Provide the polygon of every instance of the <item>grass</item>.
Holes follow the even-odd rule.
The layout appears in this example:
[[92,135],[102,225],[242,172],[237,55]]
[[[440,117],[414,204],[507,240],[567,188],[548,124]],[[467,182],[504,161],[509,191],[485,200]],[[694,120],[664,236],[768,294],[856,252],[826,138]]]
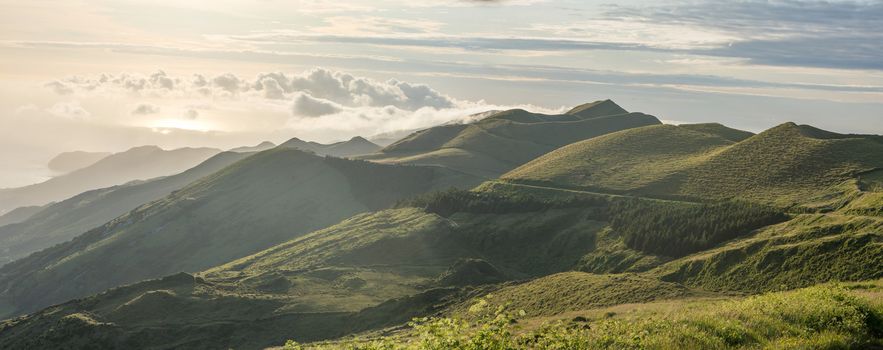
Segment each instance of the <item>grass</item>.
[[664,280],[681,283],[710,290],[722,290],[754,292],[795,288],[833,280],[850,281],[883,278],[883,237],[880,233],[883,226],[883,219],[876,217],[846,216],[834,214],[803,214],[790,221],[765,228],[753,235],[727,243],[718,247],[666,263],[652,271]]
[[144,205],[62,244],[44,250],[0,268],[1,299],[18,308],[5,316],[35,311],[46,306],[99,292],[108,288],[183,271],[196,272],[266,249],[301,235],[330,225],[358,213],[389,206],[399,199],[433,189],[472,180],[439,168],[393,166],[321,157],[291,149],[274,149],[251,156],[197,181],[163,198]]
[[827,196],[840,197],[843,183],[855,179],[859,174],[883,167],[883,140],[878,136],[848,135],[833,134],[809,127],[787,123],[738,142],[732,131],[723,132],[718,126],[654,126],[627,130],[568,145],[528,163],[502,176],[503,180],[522,183],[542,183],[552,187],[581,188],[610,193],[631,193],[645,196],[690,198],[694,200],[715,200],[736,198],[767,203],[783,207],[805,206],[806,202]]
[[532,161],[502,176],[503,180],[522,182],[528,181],[562,185],[596,188],[606,192],[632,192],[659,181],[701,162],[716,151],[733,143],[715,135],[702,133],[671,125],[658,125],[627,130],[568,145]]
[[512,305],[495,307],[488,299],[479,299],[470,310],[475,315],[468,318],[439,318],[419,319],[412,323],[412,330],[396,336],[328,343],[300,344],[289,342],[284,349],[596,349],[833,349],[880,345],[883,334],[883,304],[863,298],[865,288],[881,289],[880,281],[869,285],[824,285],[788,292],[771,293],[737,300],[693,302],[666,312],[651,309],[626,317],[608,314],[598,320],[579,317],[566,321],[551,322],[534,329],[524,329],[521,325],[526,314]]

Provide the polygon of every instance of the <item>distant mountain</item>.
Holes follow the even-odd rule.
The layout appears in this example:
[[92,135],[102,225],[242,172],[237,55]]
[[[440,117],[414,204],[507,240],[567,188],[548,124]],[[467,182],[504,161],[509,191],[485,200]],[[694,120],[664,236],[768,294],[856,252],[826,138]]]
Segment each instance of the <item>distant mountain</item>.
[[88,230],[99,226],[143,204],[162,198],[192,182],[209,175],[229,165],[250,155],[250,153],[222,152],[192,168],[176,175],[95,190],[88,191],[65,200],[41,208],[30,216],[12,225],[0,226],[0,265],[49,247],[67,241]]
[[843,135],[820,130],[809,126],[787,123],[753,136],[716,126],[652,126],[624,131],[566,146],[528,163],[504,175],[503,180],[515,182],[541,184],[556,187],[583,188],[601,192],[626,193],[650,196],[713,199],[739,198],[760,201],[784,206],[801,205],[820,207],[831,205],[830,201],[842,198],[843,191],[838,186],[883,168],[883,137],[871,135]]
[[345,141],[329,144],[322,144],[310,141],[304,141],[297,138],[293,138],[279,145],[280,148],[292,148],[312,152],[318,155],[326,155],[338,157],[350,157],[377,152],[381,147],[362,137],[357,136]]
[[487,178],[494,178],[530,160],[564,145],[613,132],[636,127],[661,124],[656,117],[639,113],[629,113],[610,100],[605,100],[579,106],[562,115],[545,115],[518,109],[498,112],[468,124],[449,124],[418,131],[382,149],[379,153],[361,158],[384,163],[439,165]]
[[210,148],[184,148],[167,151],[155,146],[142,146],[108,156],[89,166],[35,185],[9,189],[0,189],[0,213],[22,206],[44,205],[51,202],[65,199],[86,191],[125,183],[136,180],[143,180],[175,174],[190,168],[221,151]]
[[232,152],[244,153],[253,152],[259,152],[267,150],[276,147],[274,143],[267,141],[265,141],[253,146],[238,147],[230,150]]
[[[408,129],[382,133],[374,135],[368,138],[372,142],[383,147],[388,146],[414,133],[427,129],[425,128],[418,128],[416,129]],[[451,125],[472,123],[501,112],[498,110],[490,110],[488,111],[472,114],[465,117],[448,122],[441,125]]]
[[48,164],[48,168],[52,171],[58,174],[63,174],[89,166],[106,157],[113,153],[107,152],[96,152],[75,151],[71,152],[65,152],[58,155],[51,159]]
[[389,132],[382,133],[374,135],[368,138],[371,142],[378,145],[378,146],[385,147],[417,131],[422,129],[407,129],[405,130],[401,130]]
[[[0,227],[7,225],[21,222],[26,220],[44,208],[40,206],[28,206],[26,207],[20,207],[12,210],[0,216]],[[0,259],[0,264],[2,264],[2,259]]]
[[300,235],[332,224],[356,213],[384,208],[402,198],[438,188],[474,186],[478,179],[437,167],[403,167],[319,156],[282,146],[246,158],[158,200],[143,205],[68,242],[51,247],[5,265],[0,270],[0,315],[12,315],[33,311],[45,306],[98,292],[108,288],[181,271],[194,272],[262,250]]

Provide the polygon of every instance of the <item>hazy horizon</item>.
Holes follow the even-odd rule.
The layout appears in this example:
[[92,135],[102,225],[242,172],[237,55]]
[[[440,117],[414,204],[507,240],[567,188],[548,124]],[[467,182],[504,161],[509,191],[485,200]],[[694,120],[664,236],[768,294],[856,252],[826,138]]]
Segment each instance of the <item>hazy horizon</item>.
[[585,102],[610,98],[628,110],[652,114],[669,123],[717,122],[755,132],[789,121],[845,133],[883,133],[883,37],[878,27],[883,20],[883,3],[864,1],[724,1],[626,2],[517,0],[505,1],[387,1],[191,2],[104,1],[3,2],[0,26],[0,159],[0,189],[39,182],[50,175],[44,164],[57,153],[74,150],[119,152],[135,146],[234,148],[269,141],[279,143],[293,137],[321,142],[431,126],[490,109],[521,108],[551,113]]

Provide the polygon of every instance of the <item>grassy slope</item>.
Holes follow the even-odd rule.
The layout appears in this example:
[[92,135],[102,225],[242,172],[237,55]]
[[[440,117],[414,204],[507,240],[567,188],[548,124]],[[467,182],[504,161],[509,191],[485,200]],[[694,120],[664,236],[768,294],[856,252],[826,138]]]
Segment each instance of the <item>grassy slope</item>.
[[504,175],[501,179],[517,181],[530,181],[598,189],[602,191],[619,192],[632,192],[684,170],[701,162],[723,148],[732,145],[732,142],[715,135],[698,132],[672,125],[658,125],[627,130],[568,145],[532,161]]
[[494,297],[479,300],[471,309],[466,321],[461,318],[430,319],[416,323],[416,327],[389,337],[373,335],[346,341],[300,345],[290,343],[285,349],[426,349],[449,348],[504,349],[825,349],[876,348],[883,344],[883,305],[879,302],[883,291],[883,282],[876,282],[842,285],[822,285],[794,291],[774,293],[732,300],[692,299],[641,304],[628,304],[598,309],[585,309],[549,317],[525,317],[519,315],[514,307],[495,309]]
[[423,164],[441,165],[484,177],[493,178],[532,159],[566,144],[625,129],[660,123],[655,117],[639,113],[628,113],[610,100],[580,106],[564,115],[547,115],[518,110],[500,112],[471,124],[459,125],[446,125],[419,131],[385,148],[379,153],[363,158],[388,163]]
[[149,181],[117,186],[85,192],[66,200],[49,205],[19,224],[0,226],[0,264],[5,263],[51,246],[67,241],[80,234],[105,223],[141,205],[161,198],[178,189],[194,181],[211,174],[249,155],[248,154],[223,152],[190,169],[179,174]]
[[[730,174],[745,171],[739,161],[755,148],[778,154],[779,163],[813,164],[824,158],[831,169],[811,168],[824,173],[837,173],[844,167],[863,171],[860,179],[845,178],[833,187],[841,195],[822,200],[838,202],[835,213],[798,214],[790,221],[758,230],[703,252],[676,259],[655,257],[621,247],[621,237],[598,218],[596,208],[568,207],[530,212],[492,213],[458,212],[446,218],[409,208],[360,215],[332,227],[212,269],[192,281],[200,286],[169,294],[166,287],[139,283],[115,297],[103,295],[41,311],[0,331],[0,345],[28,341],[52,345],[53,337],[53,326],[75,320],[71,333],[84,339],[167,346],[191,345],[250,348],[280,343],[286,337],[301,340],[323,339],[403,322],[412,316],[463,311],[463,299],[493,290],[502,302],[510,301],[533,316],[570,315],[586,308],[707,294],[695,289],[730,292],[753,292],[795,287],[833,280],[861,280],[881,277],[880,218],[874,210],[880,199],[876,184],[881,176],[866,167],[876,159],[859,151],[850,159],[842,149],[876,145],[873,138],[831,134],[803,127],[786,125],[736,143],[740,134],[716,126],[699,128],[663,126],[629,130],[622,134],[653,132],[656,138],[631,137],[633,142],[599,141],[609,150],[630,150],[635,154],[606,164],[621,164],[643,191],[692,173],[706,164],[726,160],[734,164],[718,164]],[[601,334],[578,334],[578,344],[638,345],[695,347],[721,346],[800,345],[868,339],[876,324],[848,312],[862,305],[820,289],[731,304],[702,304],[703,310],[674,315],[670,320],[629,320],[630,324],[600,322]],[[538,181],[534,184],[496,182],[483,185],[478,189],[515,197],[528,193],[546,198],[601,197],[611,201],[629,200],[626,189],[597,194],[605,187]],[[535,279],[526,283],[509,283],[475,290],[438,284],[462,258],[480,259],[509,279]],[[786,189],[801,194],[815,177],[804,176],[785,184]],[[637,273],[598,275],[574,272],[548,275],[575,268],[610,272],[633,271]],[[145,306],[126,313],[124,306],[145,303],[169,312],[152,315]],[[822,147],[809,154],[788,147],[792,142]],[[225,310],[241,310],[242,315],[219,313],[217,301],[226,299]],[[834,323],[813,323],[815,315],[836,317]],[[769,201],[768,192],[758,191],[747,198]],[[650,203],[689,205],[696,203],[646,199]],[[622,258],[598,261],[598,251]],[[654,337],[625,337],[634,332],[648,331]],[[744,172],[749,176],[776,176],[776,166],[771,174]],[[768,314],[751,311],[756,307],[775,311]],[[630,158],[648,158],[649,167]],[[661,172],[635,175],[636,169]],[[709,197],[718,199],[718,189],[712,188]],[[840,160],[827,159],[830,148]],[[719,320],[736,316],[738,324]],[[684,338],[690,334],[701,334],[701,339]],[[178,321],[174,324],[162,321],[169,316]],[[788,315],[810,315],[808,320]],[[530,118],[517,112],[512,118]],[[797,298],[781,302],[781,296]],[[591,144],[599,139],[576,144]]]
[[845,194],[836,187],[847,181],[854,180],[858,174],[883,167],[883,138],[877,136],[841,135],[788,123],[735,143],[717,135],[728,136],[717,127],[709,134],[708,128],[660,126],[628,130],[573,144],[550,153],[506,174],[502,178],[508,181],[545,184],[550,186],[586,188],[602,192],[625,192],[653,196],[710,199],[740,198],[789,206],[795,205],[828,206],[824,198],[840,198]]
[[[463,258],[485,259],[511,278],[522,276],[538,276],[565,270],[587,249],[591,249],[591,237],[599,225],[573,209],[501,215],[458,213],[446,218],[410,207],[358,215],[339,224],[310,234],[256,254],[209,270],[194,278],[188,275],[171,276],[159,281],[147,281],[53,307],[11,323],[0,334],[0,344],[50,344],[59,340],[116,346],[176,346],[256,348],[276,344],[289,337],[301,339],[326,339],[341,336],[349,332],[396,324],[437,309],[445,297],[458,295],[469,290],[438,285],[438,277]],[[562,256],[559,262],[541,262],[541,256]],[[519,242],[514,246],[504,246],[501,242]]]
[[[867,215],[871,207],[879,203],[880,193],[863,191],[853,188],[853,200],[841,209],[833,213],[797,214],[789,221],[757,230],[708,250],[677,259],[653,255],[627,248],[620,234],[608,228],[599,232],[595,241],[596,249],[585,255],[577,268],[587,271],[599,273],[647,271],[648,275],[667,281],[682,283],[693,287],[719,291],[757,292],[801,287],[833,280],[856,281],[883,277],[883,262],[879,258],[883,253],[883,215]],[[571,195],[600,196],[613,200],[620,197],[592,193],[499,182],[483,184],[479,190],[515,196],[527,194],[551,198]],[[862,215],[854,215],[856,210]]]
[[461,185],[474,181],[440,169],[417,167],[398,167],[321,157],[290,149],[277,149],[259,153],[189,185],[161,199],[142,206],[70,241],[44,250],[0,268],[2,313],[7,315],[32,311],[51,304],[91,294],[114,286],[181,271],[197,271],[256,252],[308,232],[331,224],[356,213],[388,206],[400,198],[423,192],[438,186],[448,186],[459,181]]

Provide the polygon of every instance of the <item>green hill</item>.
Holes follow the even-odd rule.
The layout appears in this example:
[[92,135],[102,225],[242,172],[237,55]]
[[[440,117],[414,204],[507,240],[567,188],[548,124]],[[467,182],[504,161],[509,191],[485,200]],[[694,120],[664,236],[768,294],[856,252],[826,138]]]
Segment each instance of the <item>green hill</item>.
[[545,186],[590,189],[600,192],[621,193],[671,198],[714,199],[739,198],[785,206],[801,205],[815,207],[826,206],[825,198],[842,198],[845,194],[839,186],[866,172],[883,167],[883,137],[877,136],[835,134],[810,127],[787,123],[737,142],[744,135],[716,126],[656,126],[624,131],[569,145],[541,157],[502,176],[505,181],[540,184]]
[[345,141],[329,144],[322,144],[310,141],[304,141],[297,138],[293,138],[279,145],[278,147],[291,148],[312,152],[318,155],[326,155],[338,157],[350,157],[377,152],[381,147],[373,143],[362,137],[357,136]]
[[0,309],[3,315],[13,315],[32,311],[52,304],[98,292],[107,288],[182,271],[194,272],[256,252],[313,230],[325,227],[356,213],[387,207],[399,199],[436,188],[474,184],[474,179],[439,168],[427,167],[405,167],[321,157],[293,149],[278,148],[253,155],[157,200],[141,206],[69,241],[38,252],[0,268]]
[[[873,265],[880,253],[878,239],[861,238],[876,229],[872,219],[845,222],[841,233],[833,233],[818,216],[834,220],[834,214],[807,214],[769,227],[765,221],[745,221],[756,216],[737,204],[723,205],[661,200],[499,183],[480,187],[480,191],[448,191],[424,195],[399,203],[400,208],[356,215],[336,225],[288,241],[266,250],[216,266],[196,275],[180,275],[139,283],[46,309],[27,317],[7,322],[7,329],[0,332],[0,344],[30,344],[47,346],[57,339],[113,346],[150,347],[257,348],[282,344],[284,340],[317,341],[398,325],[418,316],[464,315],[472,298],[490,293],[495,301],[525,310],[528,317],[556,317],[583,310],[631,303],[665,302],[698,297],[724,298],[727,292],[750,292],[836,280],[859,280],[883,277],[883,266]],[[723,242],[711,241],[700,252],[679,257],[657,257],[655,247],[631,246],[624,237],[634,231],[644,235],[667,232],[680,236],[713,237],[720,232],[732,234]],[[595,274],[571,270],[611,271],[636,262],[644,265],[633,273]],[[808,249],[806,254],[795,254],[795,262],[769,260],[770,251],[784,250],[772,256],[790,256],[790,250]],[[640,259],[598,261],[600,251],[605,258],[626,252]],[[658,222],[656,212],[673,219]]]
[[17,188],[0,189],[0,213],[23,206],[43,205],[68,198],[86,191],[127,183],[136,180],[145,180],[180,173],[202,162],[221,151],[210,148],[184,148],[172,150],[164,150],[155,146],[141,146],[105,157],[91,165],[51,179],[41,183]]
[[82,233],[99,226],[143,204],[162,198],[192,182],[211,174],[249,155],[244,153],[223,152],[180,174],[142,182],[138,182],[85,192],[65,200],[46,206],[22,221],[13,225],[0,226],[0,264],[4,264],[35,252],[69,240]]
[[445,125],[422,130],[384,148],[378,153],[362,158],[384,163],[423,164],[440,165],[483,177],[494,178],[532,159],[566,144],[621,130],[660,123],[655,117],[640,113],[629,113],[611,101],[606,100],[580,106],[563,115],[549,115],[534,113],[519,109],[499,112],[470,124]]

